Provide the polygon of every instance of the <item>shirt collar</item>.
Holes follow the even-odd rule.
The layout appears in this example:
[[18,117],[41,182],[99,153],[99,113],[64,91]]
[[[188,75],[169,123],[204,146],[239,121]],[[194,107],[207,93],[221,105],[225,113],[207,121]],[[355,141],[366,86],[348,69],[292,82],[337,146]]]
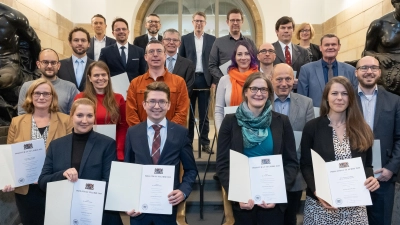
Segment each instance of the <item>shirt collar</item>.
[[284,101],[281,101],[279,97],[277,96],[275,92],[274,93],[274,102],[278,100],[278,101],[282,102],[286,102],[286,101],[290,100],[290,92],[289,94],[285,99]]
[[[176,62],[177,58],[177,52],[176,54],[172,56],[172,59],[173,58],[174,58]],[[167,60],[170,58],[171,58],[171,56],[169,56],[168,55]]]
[[[360,87],[360,86],[359,84],[357,88],[358,90],[358,95],[361,96],[363,95],[366,96]],[[376,95],[378,91],[378,87],[376,84],[375,86],[373,95]]]
[[[243,40],[244,39],[242,34],[240,32],[240,36],[238,40]],[[228,35],[230,39],[237,40],[235,39],[234,39],[230,33],[230,31]]]
[[[165,117],[164,118],[159,124],[158,122],[158,124],[165,128],[167,127],[167,121]],[[149,129],[153,125],[156,123],[152,122],[148,117],[147,120],[147,129]]]
[[119,44],[121,43],[116,42],[117,44],[118,49],[120,49],[121,46],[125,46],[126,49],[128,49],[128,46],[129,42],[125,42],[127,43],[124,45]]
[[[148,38],[149,42],[153,36],[152,36],[148,33],[147,32]],[[158,39],[158,34],[155,36],[154,37],[157,41]]]
[[[323,67],[327,67],[328,63],[322,59],[321,58],[322,65]],[[337,66],[337,62],[336,59],[332,62],[332,66],[335,67]]]
[[74,55],[72,55],[72,62],[75,63],[77,59],[82,59],[86,64],[87,60],[87,56],[85,53],[85,56],[81,58],[79,58]]
[[282,49],[285,49],[286,45],[287,46],[290,48],[288,49],[292,49],[292,43],[291,42],[288,44],[287,45],[280,41],[278,41]]
[[200,38],[197,38],[196,34],[194,33],[196,32],[193,32],[195,40],[196,39],[200,39],[204,37],[204,32],[202,33]]
[[95,42],[102,42],[106,41],[106,35],[104,35],[103,39],[99,41],[95,36],[93,38]]

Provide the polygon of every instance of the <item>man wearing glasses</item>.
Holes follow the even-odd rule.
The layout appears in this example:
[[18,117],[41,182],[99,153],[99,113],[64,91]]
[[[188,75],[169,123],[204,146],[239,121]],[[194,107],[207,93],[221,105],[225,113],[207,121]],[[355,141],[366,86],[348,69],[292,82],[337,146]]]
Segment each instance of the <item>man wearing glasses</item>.
[[146,67],[146,63],[144,59],[144,50],[141,48],[128,43],[129,31],[128,24],[126,20],[122,18],[116,18],[112,23],[113,34],[116,39],[116,43],[112,45],[106,47],[101,50],[99,59],[105,62],[108,66],[110,70],[110,75],[113,76],[121,74],[126,72],[130,81],[136,77],[145,73]]
[[259,69],[267,78],[271,80],[272,75],[273,71],[273,63],[276,57],[275,49],[273,45],[269,43],[263,43],[259,48],[258,52],[257,57],[260,63],[260,67]]
[[146,17],[146,21],[145,28],[147,29],[147,33],[143,35],[139,36],[135,38],[133,44],[139,47],[143,48],[144,51],[146,47],[150,40],[157,40],[161,41],[162,40],[162,36],[158,34],[159,31],[161,27],[160,17],[156,14],[150,14]]
[[[79,92],[75,85],[68,81],[63,80],[57,77],[60,66],[59,58],[56,52],[52,49],[47,48],[42,50],[39,54],[38,62],[37,60],[36,64],[41,74],[41,77],[46,79],[50,81],[54,87],[58,96],[58,104],[60,112],[67,114],[69,114],[74,98]],[[21,88],[19,93],[18,106],[18,116],[26,113],[22,107],[26,97],[26,93],[29,87],[33,81],[28,81],[23,84]]]
[[[144,57],[148,64],[148,71],[144,74],[133,79],[128,89],[126,104],[126,119],[129,126],[133,126],[147,120],[147,114],[142,104],[144,101],[144,94],[147,85],[156,81],[162,81],[166,83],[170,89],[171,95],[169,103],[170,107],[166,115],[166,119],[186,127],[189,104],[189,100],[188,93],[184,79],[177,75],[170,73],[165,66],[166,56],[165,48],[159,40],[153,40],[155,41],[150,41],[146,48],[146,52]],[[153,109],[153,113],[160,113],[160,111]]]

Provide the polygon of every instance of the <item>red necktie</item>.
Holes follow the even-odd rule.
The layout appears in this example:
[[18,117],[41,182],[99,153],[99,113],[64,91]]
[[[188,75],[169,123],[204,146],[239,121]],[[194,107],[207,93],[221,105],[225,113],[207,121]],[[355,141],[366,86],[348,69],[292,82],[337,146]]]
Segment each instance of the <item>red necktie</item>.
[[152,146],[152,155],[151,153],[153,164],[157,165],[155,164],[157,164],[160,157],[160,148],[161,144],[160,129],[163,127],[160,125],[153,124],[152,127],[155,131]]
[[291,66],[292,65],[291,62],[291,54],[290,53],[289,48],[287,45],[285,48],[285,59],[287,64]]

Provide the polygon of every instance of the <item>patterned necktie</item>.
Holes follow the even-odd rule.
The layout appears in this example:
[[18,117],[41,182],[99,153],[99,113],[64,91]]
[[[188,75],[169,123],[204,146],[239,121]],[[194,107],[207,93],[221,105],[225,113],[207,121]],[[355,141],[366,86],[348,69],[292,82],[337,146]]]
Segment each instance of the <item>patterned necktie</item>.
[[124,46],[122,46],[120,47],[121,51],[121,60],[124,67],[126,67],[126,54],[124,50],[126,47]]
[[332,64],[327,64],[328,70],[328,83],[333,77],[333,73]]
[[152,146],[152,151],[151,155],[154,166],[155,165],[157,164],[160,157],[160,150],[161,142],[160,129],[163,127],[160,125],[153,124],[152,127],[155,131]]
[[74,62],[76,63],[76,68],[75,75],[78,88],[79,87],[82,80],[83,74],[84,73],[83,69],[83,65],[84,61],[82,59],[78,59]]
[[172,63],[174,59],[173,57],[168,57],[168,61],[169,60],[167,68],[170,73],[174,72],[173,71],[173,67],[174,69],[173,64],[174,63]]
[[289,48],[287,45],[285,48],[285,60],[287,64],[291,66],[292,65],[291,60],[291,55],[289,49]]
[[157,39],[155,37],[151,37],[150,41],[155,41]]

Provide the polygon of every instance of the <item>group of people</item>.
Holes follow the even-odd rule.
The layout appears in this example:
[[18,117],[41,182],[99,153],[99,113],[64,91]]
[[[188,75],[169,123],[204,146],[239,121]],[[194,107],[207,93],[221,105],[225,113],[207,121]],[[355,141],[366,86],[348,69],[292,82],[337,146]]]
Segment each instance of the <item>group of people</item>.
[[[205,33],[206,15],[198,11],[193,16],[193,32],[183,36],[175,29],[167,29],[162,36],[158,34],[161,24],[159,16],[153,13],[146,17],[147,33],[136,38],[133,45],[128,42],[129,30],[128,24],[123,18],[116,18],[112,23],[113,39],[105,35],[106,20],[100,13],[92,17],[93,37],[83,28],[75,28],[69,33],[68,40],[73,51],[71,58],[60,60],[53,49],[43,49],[38,56],[37,66],[42,78],[24,83],[20,92],[18,110],[20,116],[13,118],[9,130],[7,144],[43,138],[47,151],[45,162],[37,184],[17,188],[7,185],[3,192],[14,191],[23,225],[44,223],[46,184],[50,182],[67,179],[73,182],[80,178],[108,181],[111,165],[114,160],[143,164],[175,165],[174,190],[168,196],[174,210],[172,215],[141,214],[140,209],[129,210],[130,224],[176,224],[177,205],[189,197],[197,174],[192,145],[194,134],[194,107],[198,100],[201,150],[211,154],[207,111],[211,91],[216,91],[215,124],[218,135],[217,154],[217,175],[225,191],[229,193],[229,150],[237,151],[249,157],[282,154],[288,204],[264,203],[256,206],[251,198],[246,202],[232,202],[232,208],[226,207],[225,212],[232,210],[234,217],[225,219],[241,224],[295,224],[303,190],[307,190],[303,224],[390,224],[394,198],[394,184],[400,165],[400,98],[377,85],[381,73],[378,61],[370,55],[359,60],[356,68],[336,60],[340,47],[340,40],[335,34],[325,34],[320,41],[320,46],[310,43],[315,33],[310,23],[302,23],[296,34],[299,45],[291,43],[296,24],[291,17],[284,16],[276,22],[275,30],[278,40],[274,43],[264,43],[257,48],[253,41],[240,32],[244,17],[240,9],[231,9],[227,15],[228,35],[218,38]],[[311,148],[326,161],[362,157],[366,175],[365,187],[371,191],[373,206],[334,208],[317,196],[311,157]],[[130,82],[126,97],[113,91],[111,77],[126,73]],[[383,168],[372,168],[372,146],[374,139],[380,139]],[[93,124],[116,124],[116,136],[115,140],[93,131]],[[119,213],[104,210],[103,224],[122,224]],[[303,131],[300,149],[296,149],[293,131]],[[225,115],[224,107],[237,106],[237,113]],[[314,107],[320,107],[320,117],[314,118]],[[227,71],[221,71],[220,66],[229,63]],[[181,166],[184,170],[181,182],[179,174]]]

